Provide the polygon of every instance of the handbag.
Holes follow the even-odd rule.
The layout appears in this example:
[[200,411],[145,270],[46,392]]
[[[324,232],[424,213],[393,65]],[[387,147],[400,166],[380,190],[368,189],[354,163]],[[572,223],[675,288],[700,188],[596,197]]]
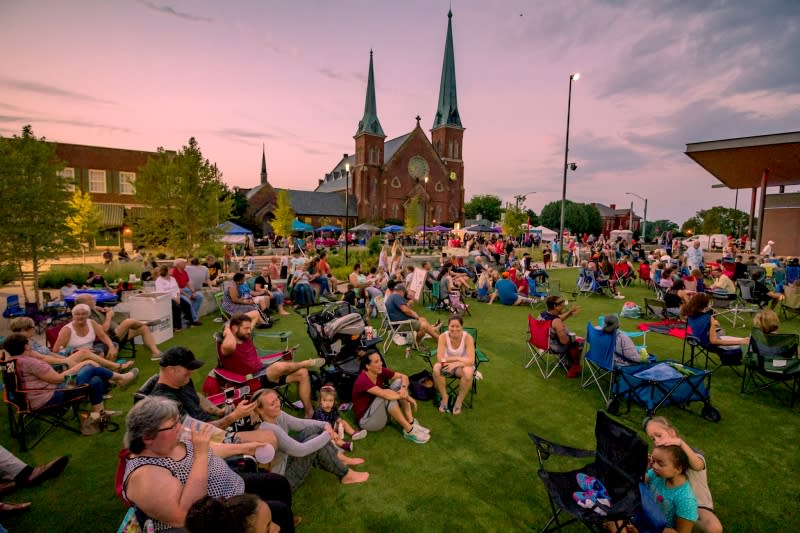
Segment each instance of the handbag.
[[640,505],[635,512],[632,518],[632,523],[638,529],[640,533],[661,533],[666,526],[666,519],[660,505],[646,483],[639,482]]

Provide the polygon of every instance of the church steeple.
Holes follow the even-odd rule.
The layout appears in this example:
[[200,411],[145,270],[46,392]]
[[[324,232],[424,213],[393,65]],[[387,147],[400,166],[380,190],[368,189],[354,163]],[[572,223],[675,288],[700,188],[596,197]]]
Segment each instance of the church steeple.
[[363,118],[359,121],[358,129],[355,136],[367,133],[368,134],[378,135],[382,137],[386,136],[383,131],[377,115],[375,89],[373,69],[373,53],[370,49],[370,57],[368,79]]
[[438,107],[433,124],[432,129],[443,126],[463,127],[461,122],[457,104],[457,97],[455,67],[454,51],[452,33],[452,11],[448,11],[448,23],[439,94]]
[[265,154],[265,147],[262,142],[262,152],[261,175],[261,184],[267,184],[268,181],[267,176],[267,172]]

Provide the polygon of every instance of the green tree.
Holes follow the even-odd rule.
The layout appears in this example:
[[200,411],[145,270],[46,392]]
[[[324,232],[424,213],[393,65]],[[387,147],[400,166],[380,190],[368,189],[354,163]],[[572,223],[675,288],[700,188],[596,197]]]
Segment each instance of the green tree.
[[30,125],[26,125],[19,136],[8,138],[0,137],[0,196],[4,205],[0,213],[0,262],[13,266],[19,271],[24,298],[29,301],[22,279],[23,264],[30,261],[33,271],[34,301],[38,303],[39,274],[43,261],[55,258],[61,254],[75,249],[77,244],[66,222],[73,214],[66,182],[57,173],[65,167],[55,154],[55,145],[35,136]]
[[500,220],[502,209],[502,202],[499,197],[492,195],[475,195],[464,205],[465,217],[469,219],[477,218],[477,215],[480,214],[484,220],[495,222]]
[[272,224],[275,235],[282,237],[287,237],[291,235],[292,231],[292,223],[295,217],[295,214],[292,208],[288,190],[282,189],[277,192],[277,204],[275,212],[275,219]]
[[646,239],[649,244],[655,238],[659,237],[662,233],[671,229],[674,231],[680,228],[678,224],[668,219],[659,219],[652,221],[648,220],[646,228]]
[[517,206],[511,206],[511,205],[505,209],[504,214],[502,227],[505,234],[514,237],[518,237],[523,234],[522,224],[527,222],[527,213]]
[[[730,208],[718,206],[705,210],[698,211],[694,216],[690,218],[681,226],[684,233],[689,229],[695,234],[709,234],[718,233],[740,235],[746,230],[748,223],[749,215],[745,212]],[[757,218],[754,218],[754,227],[757,223]]]
[[159,148],[156,156],[150,158],[137,175],[137,197],[146,208],[133,222],[134,230],[141,244],[149,246],[165,246],[176,253],[189,254],[197,247],[215,237],[218,232],[216,226],[230,217],[232,200],[225,195],[225,189],[219,170],[204,157],[194,136],[176,155]]
[[[76,189],[70,200],[70,206],[73,210],[73,214],[67,218],[67,224],[73,237],[80,243],[83,260],[85,264],[85,249],[94,249],[94,238],[102,222],[102,214],[98,207],[94,205],[88,192],[82,192]],[[85,248],[83,242],[87,242]]]
[[[565,204],[565,228],[576,234],[581,234],[585,233],[597,235],[602,231],[602,220],[596,207],[590,204],[577,203],[567,200]],[[560,227],[561,201],[555,201],[549,203],[544,206],[539,218],[542,225],[557,232]]]
[[405,208],[404,229],[404,233],[408,235],[414,234],[418,232],[417,228],[422,224],[422,206],[419,198],[415,196],[410,199],[408,204]]

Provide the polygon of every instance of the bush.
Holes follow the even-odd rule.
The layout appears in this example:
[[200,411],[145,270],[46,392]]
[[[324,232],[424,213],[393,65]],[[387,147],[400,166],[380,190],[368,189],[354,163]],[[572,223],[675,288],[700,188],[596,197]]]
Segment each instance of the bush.
[[5,264],[0,264],[0,285],[5,285],[17,279],[18,273],[17,267],[15,265]]
[[43,289],[57,289],[63,286],[68,278],[73,280],[79,287],[87,278],[89,270],[101,273],[105,278],[109,285],[114,285],[117,279],[127,280],[130,274],[136,274],[137,277],[141,274],[143,265],[141,262],[127,262],[125,263],[112,263],[107,271],[104,270],[105,265],[95,264],[55,265],[48,271],[41,273],[39,277],[39,286]]
[[367,244],[367,248],[372,255],[379,255],[382,247],[382,242],[380,236],[375,235],[368,240]]

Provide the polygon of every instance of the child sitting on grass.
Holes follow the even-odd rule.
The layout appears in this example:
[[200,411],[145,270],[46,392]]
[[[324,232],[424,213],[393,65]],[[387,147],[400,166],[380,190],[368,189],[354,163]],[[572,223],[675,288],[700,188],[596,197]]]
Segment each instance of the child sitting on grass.
[[664,529],[664,533],[691,533],[694,525],[698,518],[698,505],[687,476],[687,472],[690,467],[687,455],[679,445],[663,445],[654,447],[651,457],[651,466],[646,473],[645,478],[663,512],[668,526]]
[[332,385],[327,384],[320,389],[320,397],[318,406],[313,415],[313,419],[328,422],[334,430],[336,435],[333,439],[333,442],[336,446],[345,451],[352,451],[354,446],[352,442],[347,442],[343,439],[345,433],[351,437],[353,441],[363,439],[368,435],[366,430],[355,431],[353,427],[345,420],[340,418],[338,410],[336,407],[336,391]]

